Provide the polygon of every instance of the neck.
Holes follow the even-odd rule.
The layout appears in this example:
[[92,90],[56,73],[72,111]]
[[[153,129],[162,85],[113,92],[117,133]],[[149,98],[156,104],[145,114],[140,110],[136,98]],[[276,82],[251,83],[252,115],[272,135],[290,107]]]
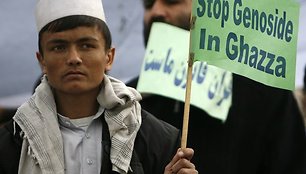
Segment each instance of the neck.
[[93,92],[82,94],[74,95],[76,94],[65,94],[58,92],[56,92],[56,98],[57,112],[62,115],[72,119],[82,118],[86,117],[91,116],[97,113],[99,106],[99,105],[96,98],[98,94],[98,92],[94,91]]

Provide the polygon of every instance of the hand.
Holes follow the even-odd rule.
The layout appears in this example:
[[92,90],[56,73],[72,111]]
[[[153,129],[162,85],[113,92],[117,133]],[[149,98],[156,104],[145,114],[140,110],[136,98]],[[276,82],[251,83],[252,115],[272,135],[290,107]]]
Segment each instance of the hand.
[[165,168],[164,174],[198,174],[198,172],[195,168],[195,165],[192,163],[190,161],[193,156],[194,152],[193,149],[189,148],[185,148],[183,149],[179,148],[177,152],[171,161]]

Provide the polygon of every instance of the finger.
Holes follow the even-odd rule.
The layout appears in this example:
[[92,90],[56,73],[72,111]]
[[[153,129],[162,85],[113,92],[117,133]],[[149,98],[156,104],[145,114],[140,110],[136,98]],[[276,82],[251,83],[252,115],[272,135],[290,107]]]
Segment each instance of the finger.
[[171,171],[175,173],[176,173],[187,170],[188,169],[196,170],[195,169],[195,165],[188,160],[189,159],[182,158],[176,162],[171,168]]
[[194,154],[194,150],[190,148],[182,148],[184,149],[179,149],[180,153],[177,153],[180,158],[185,158],[189,160],[191,160]]
[[188,169],[195,169],[194,163],[193,165],[190,161],[190,160],[193,156],[194,152],[193,149],[189,148],[185,148],[183,149],[179,148],[177,151],[177,152],[173,158],[167,166],[166,165],[165,172],[170,173],[176,173],[182,169],[184,168]]
[[177,171],[177,174],[198,174],[198,171],[194,169],[189,169],[183,168],[185,169],[181,169],[178,173]]
[[167,163],[169,164],[165,167],[165,171],[172,173],[172,168],[175,163],[182,157],[180,156],[184,156],[184,154],[181,154],[184,152],[181,152],[180,147],[177,151],[177,152],[170,162],[171,163]]

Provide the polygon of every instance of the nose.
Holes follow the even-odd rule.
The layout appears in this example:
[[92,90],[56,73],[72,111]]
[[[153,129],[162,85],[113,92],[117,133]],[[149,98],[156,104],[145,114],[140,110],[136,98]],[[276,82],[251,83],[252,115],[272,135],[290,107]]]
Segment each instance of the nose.
[[73,48],[70,48],[67,54],[67,64],[70,66],[77,66],[82,64],[82,59],[79,53],[75,47],[71,47]]
[[166,11],[168,10],[166,8],[168,7],[164,4],[163,3],[165,2],[157,0],[156,0],[153,5],[151,9],[151,12],[152,18],[165,18],[167,13]]

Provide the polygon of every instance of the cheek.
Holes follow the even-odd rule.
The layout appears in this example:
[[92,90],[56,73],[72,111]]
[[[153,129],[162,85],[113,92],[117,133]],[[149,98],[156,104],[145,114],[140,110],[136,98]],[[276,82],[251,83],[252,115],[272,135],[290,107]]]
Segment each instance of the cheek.
[[99,66],[100,67],[95,66],[97,67],[91,69],[91,73],[90,78],[92,80],[89,80],[95,84],[100,84],[102,82],[105,72],[104,74],[104,70],[103,68]]
[[96,78],[101,78],[103,76],[105,69],[106,64],[105,61],[101,61],[101,59],[96,59],[96,61],[91,61],[87,63],[87,67],[90,72],[91,70],[91,72],[95,79]]
[[48,62],[46,66],[44,68],[44,72],[48,75],[57,74],[55,73],[59,72],[59,68],[62,66],[58,66],[60,65],[54,62]]
[[102,76],[103,72],[104,74],[104,69],[106,69],[102,66],[95,66],[95,68],[92,68],[92,71],[95,76]]
[[61,76],[59,67],[53,66],[49,66],[47,67],[46,68],[46,72],[45,72],[48,78],[48,80],[51,85],[52,86],[53,86],[59,82],[57,81],[60,81]]

